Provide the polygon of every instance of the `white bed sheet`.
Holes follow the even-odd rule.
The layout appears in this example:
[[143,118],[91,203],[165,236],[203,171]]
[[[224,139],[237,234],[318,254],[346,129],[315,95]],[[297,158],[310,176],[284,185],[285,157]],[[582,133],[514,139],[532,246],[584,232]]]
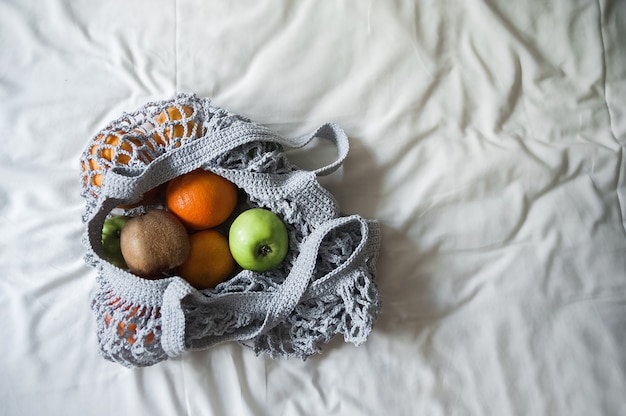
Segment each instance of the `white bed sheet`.
[[[0,313],[0,415],[144,415],[626,415],[626,162],[626,1],[571,0],[512,2],[507,0],[333,1],[126,1],[6,0],[0,3]],[[95,288],[95,272],[83,263],[79,157],[87,141],[110,120],[151,100],[170,97],[179,92],[192,92],[291,137],[305,133],[330,120],[342,126],[351,138],[351,151],[342,169],[323,181],[345,211],[379,219],[384,233],[377,278],[384,309],[367,343],[357,348],[336,338],[320,354],[305,361],[261,358],[232,342],[141,369],[128,369],[100,358],[89,300]],[[321,146],[292,154],[304,166],[322,165],[329,151]]]

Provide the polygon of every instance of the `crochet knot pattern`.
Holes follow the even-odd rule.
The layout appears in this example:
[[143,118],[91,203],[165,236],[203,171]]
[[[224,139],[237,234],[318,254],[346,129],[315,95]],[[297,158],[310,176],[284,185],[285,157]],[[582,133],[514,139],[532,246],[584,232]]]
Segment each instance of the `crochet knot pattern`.
[[[306,357],[321,352],[322,346],[337,334],[342,334],[345,341],[358,345],[366,341],[381,310],[381,298],[375,281],[376,263],[380,247],[380,229],[377,221],[340,213],[337,201],[318,181],[319,176],[331,173],[341,165],[349,150],[348,138],[336,124],[326,124],[309,135],[294,139],[280,137],[264,126],[211,104],[209,99],[180,93],[172,99],[147,103],[136,111],[123,114],[100,131],[88,144],[81,157],[81,194],[85,201],[83,244],[86,248],[85,262],[97,270],[97,288],[91,303],[96,319],[99,348],[104,358],[128,366],[148,366],[195,349],[205,349],[222,342],[235,341],[259,354],[265,353],[272,357]],[[106,261],[102,245],[102,226],[115,210],[125,207],[125,215],[138,215],[150,208],[139,203],[146,192],[195,169],[209,170],[231,181],[245,194],[249,206],[269,209],[283,219],[289,235],[289,252],[279,268],[266,272],[242,271],[211,289],[197,290],[176,274],[156,280],[143,279]],[[338,158],[334,163],[312,171],[303,170],[289,161],[285,150],[303,147],[315,137],[329,140],[337,146]]]

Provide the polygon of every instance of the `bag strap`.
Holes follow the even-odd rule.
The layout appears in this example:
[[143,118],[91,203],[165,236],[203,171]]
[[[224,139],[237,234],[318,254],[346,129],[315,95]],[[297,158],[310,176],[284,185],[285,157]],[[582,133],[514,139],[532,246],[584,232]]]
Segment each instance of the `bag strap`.
[[185,313],[181,304],[186,297],[191,296],[197,303],[216,309],[222,309],[233,313],[252,314],[261,319],[251,325],[220,336],[208,335],[196,344],[194,348],[205,348],[226,341],[242,341],[251,339],[268,331],[287,318],[304,296],[311,284],[310,280],[314,273],[320,246],[325,236],[333,230],[351,223],[359,224],[361,239],[348,259],[336,270],[320,278],[320,282],[330,284],[329,280],[348,269],[361,261],[361,257],[367,252],[369,246],[378,244],[377,239],[372,240],[369,231],[370,223],[357,215],[341,217],[327,221],[311,233],[302,244],[300,252],[284,282],[276,292],[230,293],[211,297],[207,297],[191,287],[188,283],[181,279],[174,279],[165,291],[161,310],[162,316],[162,347],[169,356],[178,356],[188,348],[185,342]]
[[313,170],[317,176],[324,176],[334,172],[342,165],[349,152],[349,139],[343,130],[336,123],[326,123],[311,133],[297,138],[287,139],[281,137],[281,144],[296,149],[304,147],[315,138],[322,138],[331,141],[337,148],[337,159],[333,162],[323,167]]
[[199,167],[207,161],[226,151],[233,149],[243,144],[258,141],[270,141],[277,142],[291,148],[301,148],[305,146],[317,137],[331,141],[337,147],[338,155],[334,162],[313,171],[317,176],[327,175],[337,170],[343,163],[349,152],[349,140],[344,131],[337,125],[333,123],[326,123],[312,133],[296,138],[285,138],[274,135],[270,130],[258,125],[251,125],[245,129],[227,130],[214,133],[210,140],[196,140],[180,148],[173,149],[156,159],[144,169],[139,169],[115,167],[106,173],[101,198],[125,199],[133,195],[140,195],[174,177],[188,172]]
[[108,198],[125,199],[133,195],[139,195],[173,178],[198,168],[210,160],[241,145],[257,141],[276,141],[275,136],[272,132],[261,126],[252,124],[240,129],[227,129],[215,132],[211,135],[210,140],[198,139],[178,148],[172,149],[151,162],[147,167],[140,169],[114,167],[107,172],[104,178],[101,197]]

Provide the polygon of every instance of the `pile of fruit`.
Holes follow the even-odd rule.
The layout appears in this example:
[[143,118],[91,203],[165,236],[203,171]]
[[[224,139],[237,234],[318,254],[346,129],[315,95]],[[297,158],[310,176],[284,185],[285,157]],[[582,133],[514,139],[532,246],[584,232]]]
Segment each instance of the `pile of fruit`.
[[[256,271],[267,271],[279,266],[287,254],[289,242],[285,225],[278,216],[266,209],[241,207],[238,188],[225,178],[207,170],[197,169],[172,180],[145,193],[138,204],[122,206],[122,215],[109,215],[102,228],[102,242],[104,255],[109,262],[146,279],[164,278],[176,273],[198,289],[212,288],[235,274],[238,264],[241,268]],[[203,133],[201,124],[196,121],[194,108],[184,105],[174,105],[161,112],[152,120],[132,129],[116,128],[105,134],[98,135],[88,149],[82,163],[83,181],[91,196],[98,197],[107,170],[115,166],[130,166],[133,160],[148,165],[165,149],[178,147],[182,144],[200,138]],[[127,208],[145,207],[140,216],[126,216]]]
[[236,270],[236,264],[245,269],[262,272],[277,268],[286,256],[288,249],[288,233],[285,225],[277,215],[267,209],[257,208],[242,209],[238,202],[238,189],[234,184],[213,172],[199,169],[173,179],[161,187],[147,193],[144,202],[156,207],[139,216],[129,217],[122,215],[112,216],[104,223],[102,234],[103,250],[107,260],[118,267],[126,269],[138,276],[148,279],[159,279],[176,273],[198,289],[211,288],[233,276]]
[[[271,270],[282,262],[288,250],[288,234],[285,226],[278,216],[268,210],[257,208],[242,210],[238,203],[239,192],[235,184],[212,172],[199,169],[173,179],[161,186],[146,192],[139,204],[119,207],[125,209],[143,205],[145,213],[139,216],[113,215],[105,221],[102,231],[103,252],[109,262],[146,279],[156,279],[178,274],[198,289],[212,288],[235,274],[237,263],[241,268],[257,271]],[[98,135],[88,149],[82,164],[83,179],[90,195],[97,198],[107,170],[115,166],[129,166],[133,160],[148,165],[165,149],[177,147],[184,143],[202,137],[202,125],[196,121],[194,108],[184,105],[174,105],[161,112],[152,120],[132,129],[116,128],[105,134]]]

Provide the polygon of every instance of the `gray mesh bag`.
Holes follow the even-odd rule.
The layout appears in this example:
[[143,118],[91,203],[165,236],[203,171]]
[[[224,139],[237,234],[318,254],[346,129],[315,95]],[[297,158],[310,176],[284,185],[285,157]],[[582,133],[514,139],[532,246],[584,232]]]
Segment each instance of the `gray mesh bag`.
[[[266,353],[273,357],[306,357],[321,352],[322,345],[338,334],[343,334],[344,340],[359,346],[366,340],[381,310],[381,298],[375,282],[375,272],[380,243],[379,223],[354,215],[341,215],[336,199],[317,181],[318,176],[331,173],[341,165],[349,150],[347,137],[337,125],[327,123],[311,134],[297,139],[282,138],[263,126],[211,104],[209,99],[181,93],[172,99],[148,103],[136,111],[123,114],[100,131],[88,144],[81,157],[82,196],[86,201],[83,242],[86,248],[85,262],[97,270],[97,285],[91,304],[96,320],[99,349],[104,358],[128,366],[149,366],[192,349],[205,349],[222,342],[236,341],[260,354]],[[139,215],[152,207],[137,204],[147,192],[178,176],[199,168],[209,170],[232,181],[245,197],[248,206],[269,208],[286,223],[291,247],[280,268],[264,273],[243,270],[213,289],[197,290],[174,273],[157,280],[143,279],[106,261],[102,250],[101,233],[106,219],[124,206],[126,216]],[[304,146],[316,137],[331,140],[338,148],[338,158],[334,163],[313,171],[302,170],[288,160],[285,150]]]

